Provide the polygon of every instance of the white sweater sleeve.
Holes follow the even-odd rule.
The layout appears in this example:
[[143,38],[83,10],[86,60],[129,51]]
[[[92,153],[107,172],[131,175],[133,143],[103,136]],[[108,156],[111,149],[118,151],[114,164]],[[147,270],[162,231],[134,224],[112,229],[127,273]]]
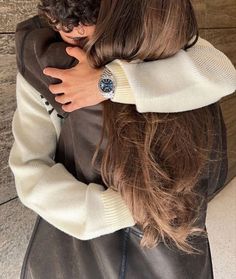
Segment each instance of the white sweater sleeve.
[[39,92],[34,89],[19,73],[17,79],[17,88],[16,92],[17,100],[17,108],[13,116],[12,129],[15,140],[11,149],[8,163],[14,175],[16,188],[19,198],[23,204],[34,211],[51,224],[66,233],[80,239],[84,240],[93,238],[116,231],[120,229],[134,225],[135,223],[131,214],[120,194],[110,189],[106,190],[102,185],[92,183],[87,185],[79,181],[72,175],[71,175],[61,163],[55,163],[53,159],[55,155],[57,140],[57,133],[54,125],[41,99]]
[[106,65],[113,73],[118,82],[117,91],[113,100],[114,102],[127,103],[134,103],[133,98],[134,98],[138,112],[178,112],[191,110],[206,106],[218,101],[225,96],[233,93],[236,89],[236,72],[235,68],[231,62],[225,55],[204,39],[199,38],[198,42],[192,47],[186,51],[181,50],[175,55],[169,58],[160,60],[142,63],[134,62],[129,63],[123,60],[116,60]]

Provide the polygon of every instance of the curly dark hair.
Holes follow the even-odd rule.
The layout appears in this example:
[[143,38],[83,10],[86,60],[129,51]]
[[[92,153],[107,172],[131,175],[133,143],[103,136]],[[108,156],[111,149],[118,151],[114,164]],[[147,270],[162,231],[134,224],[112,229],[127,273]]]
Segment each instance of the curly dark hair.
[[96,24],[97,19],[99,11],[100,5],[101,0],[41,0],[38,6],[39,15],[43,16],[54,29],[58,30],[58,24],[62,30],[66,32],[71,32],[76,25],[77,27],[79,23],[86,25],[91,25]]

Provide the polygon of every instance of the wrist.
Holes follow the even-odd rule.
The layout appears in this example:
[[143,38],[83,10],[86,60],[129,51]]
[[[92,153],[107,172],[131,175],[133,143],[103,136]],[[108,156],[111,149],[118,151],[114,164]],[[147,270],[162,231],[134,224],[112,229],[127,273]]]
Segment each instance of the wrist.
[[125,71],[124,70],[124,62],[121,60],[117,59],[107,64],[106,67],[112,72],[114,77],[115,77],[117,84],[117,85],[114,98],[113,97],[112,102],[127,104],[136,104],[134,93],[132,90]]
[[98,82],[98,88],[101,95],[106,99],[113,99],[115,94],[115,91],[117,84],[116,80],[114,76],[110,70],[106,67],[105,66]]

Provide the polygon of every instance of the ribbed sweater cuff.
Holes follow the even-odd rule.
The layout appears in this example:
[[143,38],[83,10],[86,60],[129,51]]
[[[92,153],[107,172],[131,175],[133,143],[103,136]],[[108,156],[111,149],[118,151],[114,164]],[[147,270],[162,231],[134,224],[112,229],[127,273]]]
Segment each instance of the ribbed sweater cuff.
[[102,193],[102,198],[104,206],[104,218],[107,225],[113,227],[114,231],[118,230],[122,228],[133,226],[135,225],[135,222],[129,209],[125,202],[121,196],[118,192],[116,192],[110,188],[109,188],[103,192]]
[[115,60],[105,66],[111,71],[115,78],[117,85],[115,93],[115,95],[112,100],[113,102],[129,104],[135,104],[135,100],[134,95],[129,84],[128,80],[122,67]]

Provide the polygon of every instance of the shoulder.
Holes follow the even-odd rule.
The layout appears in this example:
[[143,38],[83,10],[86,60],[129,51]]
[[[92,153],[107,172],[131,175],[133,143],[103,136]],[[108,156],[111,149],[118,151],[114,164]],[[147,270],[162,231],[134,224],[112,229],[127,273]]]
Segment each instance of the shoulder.
[[37,31],[38,30],[46,24],[41,20],[39,16],[34,16],[17,24],[16,26],[15,35],[16,57],[18,69],[22,74],[24,66],[23,58],[24,54],[23,51],[29,35],[30,34],[36,30]]
[[57,113],[57,112],[44,96],[29,83],[20,73],[17,74],[16,85],[16,87],[17,107],[20,103],[21,107],[24,107],[28,109],[30,107],[31,112],[37,114],[37,111],[40,110],[40,115],[45,115],[43,117],[46,121],[46,119],[50,120],[53,124],[57,133],[57,137],[59,138],[61,127],[64,121],[63,117]]

